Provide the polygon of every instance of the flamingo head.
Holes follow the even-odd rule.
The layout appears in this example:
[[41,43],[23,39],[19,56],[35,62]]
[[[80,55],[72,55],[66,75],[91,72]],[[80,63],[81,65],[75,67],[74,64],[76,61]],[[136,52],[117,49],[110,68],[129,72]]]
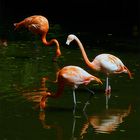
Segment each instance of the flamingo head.
[[98,83],[102,85],[103,84],[101,80],[98,78],[94,76],[93,75],[93,79]]
[[69,35],[68,35],[66,43],[68,45],[75,39],[75,35],[71,34]]
[[15,29],[13,30],[15,30],[19,27],[17,23],[12,24],[14,25]]

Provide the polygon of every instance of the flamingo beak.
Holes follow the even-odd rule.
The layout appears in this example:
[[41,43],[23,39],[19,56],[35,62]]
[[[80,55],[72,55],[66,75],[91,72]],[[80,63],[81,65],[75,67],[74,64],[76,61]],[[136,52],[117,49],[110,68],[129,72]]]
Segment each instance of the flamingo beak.
[[14,30],[18,29],[17,28],[17,24],[16,23],[12,24],[15,26]]
[[95,80],[102,85],[103,85],[103,83],[99,78],[95,77]]
[[66,45],[69,45],[70,43],[70,41],[68,39],[66,42]]

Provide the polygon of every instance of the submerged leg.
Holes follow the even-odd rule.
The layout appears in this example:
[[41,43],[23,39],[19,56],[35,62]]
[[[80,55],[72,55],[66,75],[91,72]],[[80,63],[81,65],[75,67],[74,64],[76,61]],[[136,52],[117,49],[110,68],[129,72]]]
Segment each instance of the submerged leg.
[[95,92],[86,87],[85,86],[86,90],[87,90],[91,93],[88,99],[83,108],[83,110],[84,112],[87,106],[87,105],[91,104],[89,103],[92,97],[95,93]]
[[108,109],[108,102],[111,95],[111,86],[109,84],[109,77],[106,77],[106,88],[105,92],[106,96],[106,109]]
[[73,88],[73,100],[74,104],[73,111],[73,115],[75,115],[76,107],[76,99],[75,92],[75,88]]
[[109,98],[107,94],[106,96],[106,109],[108,109],[108,102]]
[[94,95],[96,93],[85,86],[85,89],[89,91],[91,94],[90,96]]
[[75,89],[73,89],[73,95],[74,107],[76,104],[76,98],[75,93]]

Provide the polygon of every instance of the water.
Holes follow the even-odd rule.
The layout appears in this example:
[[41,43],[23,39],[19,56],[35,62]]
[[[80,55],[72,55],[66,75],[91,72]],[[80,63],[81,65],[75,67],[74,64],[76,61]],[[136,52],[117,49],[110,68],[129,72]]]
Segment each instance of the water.
[[[128,75],[124,74],[111,76],[112,93],[108,103],[108,109],[106,109],[106,100],[104,92],[105,85],[101,85],[91,84],[87,86],[96,93],[91,99],[84,112],[83,113],[83,108],[90,94],[82,85],[76,91],[77,100],[81,102],[77,106],[74,113],[73,108],[73,103],[72,90],[68,87],[66,87],[63,95],[58,99],[49,99],[45,111],[39,112],[39,102],[41,98],[40,94],[41,78],[47,75],[51,80],[55,80],[57,70],[67,65],[78,65],[96,76],[100,77],[105,84],[105,76],[94,72],[87,68],[82,58],[80,50],[71,46],[68,47],[64,45],[62,47],[62,54],[57,63],[53,63],[51,60],[55,53],[54,47],[47,47],[41,46],[38,48],[34,47],[31,42],[21,42],[9,42],[7,47],[1,47],[0,50],[0,119],[0,140],[26,140],[30,139],[39,140],[78,140],[82,139],[87,140],[92,140],[94,139],[99,140],[104,139],[125,140],[123,139],[131,140],[135,137],[140,137],[140,111],[139,107],[140,105],[139,82],[140,77],[139,72],[140,65],[139,63],[140,57],[139,52],[135,53],[131,51],[107,51],[120,57],[132,72],[134,79],[129,79]],[[90,60],[91,60],[98,54],[107,50],[96,47],[92,49],[86,48],[86,51]],[[48,81],[45,86],[50,90],[55,91],[57,87],[55,83]]]

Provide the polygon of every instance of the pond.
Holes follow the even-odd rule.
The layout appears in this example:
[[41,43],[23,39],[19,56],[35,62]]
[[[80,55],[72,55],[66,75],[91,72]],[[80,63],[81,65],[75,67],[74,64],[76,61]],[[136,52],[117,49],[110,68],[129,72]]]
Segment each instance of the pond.
[[[110,77],[112,89],[111,96],[108,103],[108,110],[106,107],[106,98],[104,93],[105,85],[105,77],[103,74],[94,72],[87,67],[84,62],[79,48],[75,45],[66,46],[64,43],[61,48],[62,55],[56,63],[51,61],[55,53],[55,47],[46,47],[41,44],[36,48],[30,41],[20,41],[16,42],[12,41],[8,42],[8,47],[1,47],[0,50],[0,133],[0,140],[26,140],[30,139],[35,140],[81,140],[79,139],[88,140],[106,140],[131,140],[140,137],[140,104],[139,83],[140,76],[139,72],[140,68],[140,56],[139,52],[127,51],[106,50],[105,48],[91,47],[85,47],[85,49],[90,60],[91,60],[98,54],[105,52],[111,53],[119,57],[130,70],[132,72],[134,79],[129,79],[128,75],[126,74],[113,75]],[[42,96],[40,95],[41,79],[46,76],[51,80],[46,81],[46,86],[49,90],[56,91],[57,87],[56,84],[50,81],[55,80],[57,70],[67,65],[76,65],[81,67],[90,73],[100,78],[104,84],[100,85],[93,83],[88,84],[88,88],[95,92],[94,96],[90,99],[90,103],[86,107],[85,111],[82,110],[90,94],[82,85],[76,91],[76,97],[79,102],[76,107],[75,112],[73,109],[73,105],[72,88],[66,87],[62,96],[56,99],[49,98],[46,103],[47,105],[44,112],[39,110],[39,101]]]

